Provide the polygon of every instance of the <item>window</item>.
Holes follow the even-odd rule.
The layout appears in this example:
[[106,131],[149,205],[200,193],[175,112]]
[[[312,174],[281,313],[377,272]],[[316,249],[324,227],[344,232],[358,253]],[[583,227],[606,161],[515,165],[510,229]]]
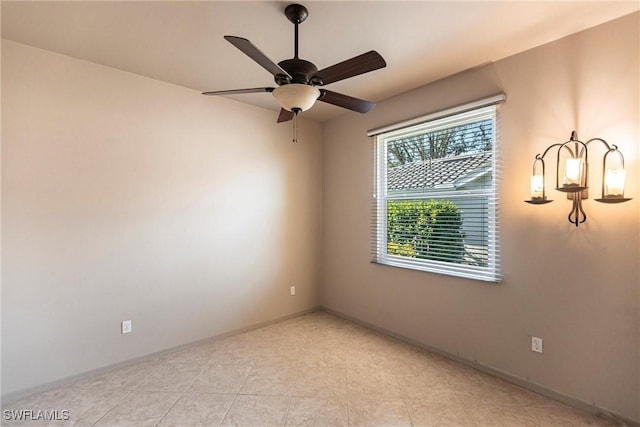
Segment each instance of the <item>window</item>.
[[496,182],[499,170],[496,152],[496,102],[485,102],[484,106],[472,109],[459,107],[460,113],[443,112],[438,119],[431,117],[421,121],[416,119],[409,125],[398,125],[368,133],[375,136],[372,252],[374,262],[389,265],[494,282],[499,280],[499,265]]

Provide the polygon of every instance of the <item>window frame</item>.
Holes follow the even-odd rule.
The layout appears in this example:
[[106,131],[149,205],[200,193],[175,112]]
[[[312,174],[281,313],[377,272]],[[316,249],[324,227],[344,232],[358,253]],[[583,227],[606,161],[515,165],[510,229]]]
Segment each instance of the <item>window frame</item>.
[[[475,102],[420,118],[413,119],[396,125],[386,126],[368,133],[374,137],[373,162],[374,180],[372,206],[372,262],[386,265],[497,283],[501,280],[499,243],[498,186],[500,176],[499,157],[499,129],[497,105],[505,100],[504,94],[487,99]],[[484,188],[461,190],[435,189],[428,192],[411,190],[392,195],[388,195],[387,182],[387,157],[388,143],[397,139],[483,120],[490,118],[493,122],[492,131],[492,176],[491,185]],[[407,257],[388,253],[387,230],[388,226],[387,205],[389,200],[433,200],[438,199],[451,200],[482,196],[486,201],[487,221],[487,266],[475,266],[459,263]]]

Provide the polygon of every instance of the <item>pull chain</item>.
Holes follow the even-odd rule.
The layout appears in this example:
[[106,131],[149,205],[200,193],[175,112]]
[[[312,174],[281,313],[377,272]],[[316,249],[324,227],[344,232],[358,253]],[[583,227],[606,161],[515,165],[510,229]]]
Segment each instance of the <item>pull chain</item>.
[[298,114],[300,113],[300,109],[295,108],[291,110],[294,114],[293,121],[293,137],[292,141],[293,143],[297,143],[299,142],[298,137]]

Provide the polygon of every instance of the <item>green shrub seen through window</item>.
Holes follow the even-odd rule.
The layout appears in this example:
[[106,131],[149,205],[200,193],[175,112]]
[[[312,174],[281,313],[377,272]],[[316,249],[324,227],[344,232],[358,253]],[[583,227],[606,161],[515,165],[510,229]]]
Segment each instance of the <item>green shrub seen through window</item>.
[[387,204],[387,253],[391,255],[451,262],[462,262],[464,255],[464,244],[462,228],[462,213],[458,207],[450,201],[444,200],[389,200]]

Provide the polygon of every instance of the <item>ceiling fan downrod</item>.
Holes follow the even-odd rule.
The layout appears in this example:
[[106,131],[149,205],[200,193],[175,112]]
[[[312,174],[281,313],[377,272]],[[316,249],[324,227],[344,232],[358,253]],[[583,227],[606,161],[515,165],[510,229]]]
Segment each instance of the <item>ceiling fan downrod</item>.
[[294,24],[294,59],[299,59],[299,33],[298,28],[299,24],[305,21],[308,16],[308,10],[303,5],[297,4],[289,4],[285,9],[285,15],[289,21]]

